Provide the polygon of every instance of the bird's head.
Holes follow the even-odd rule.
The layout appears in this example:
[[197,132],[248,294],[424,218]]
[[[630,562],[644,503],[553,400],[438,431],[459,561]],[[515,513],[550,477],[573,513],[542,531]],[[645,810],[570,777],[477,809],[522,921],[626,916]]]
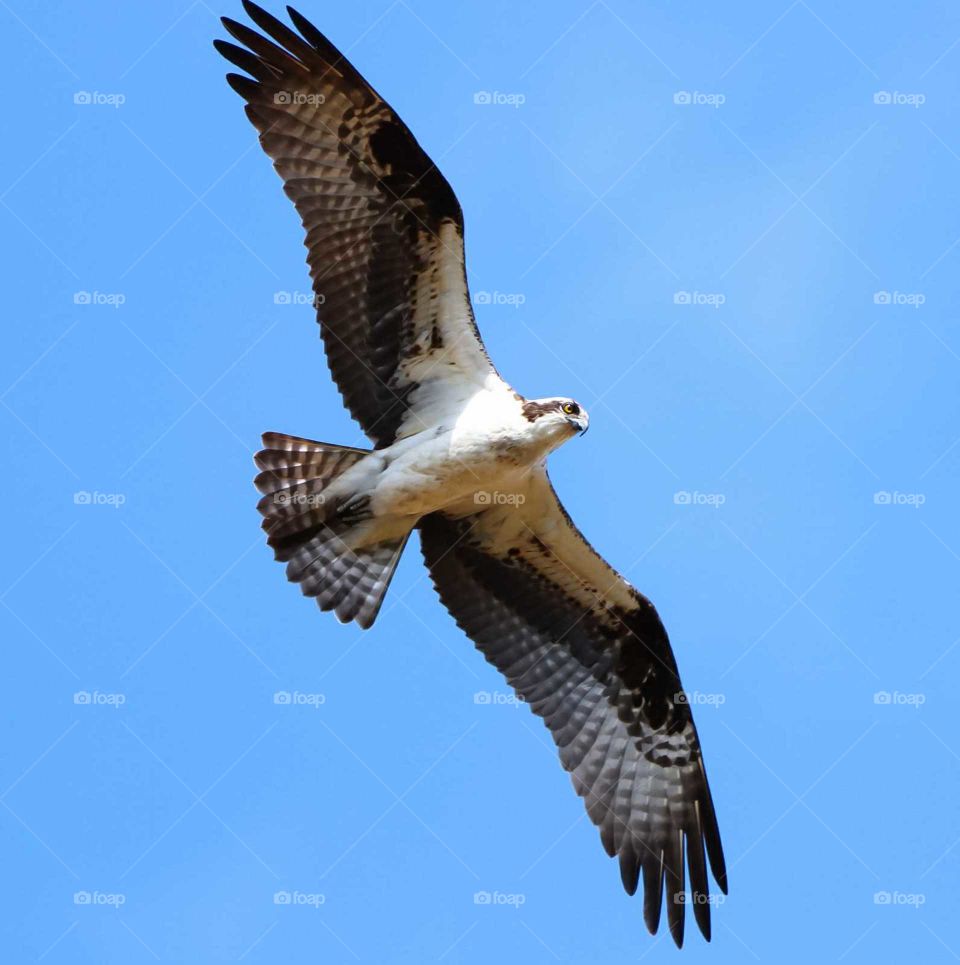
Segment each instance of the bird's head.
[[561,397],[530,400],[523,402],[523,416],[541,432],[555,439],[557,445],[577,434],[584,434],[589,426],[589,418],[585,409],[573,399]]

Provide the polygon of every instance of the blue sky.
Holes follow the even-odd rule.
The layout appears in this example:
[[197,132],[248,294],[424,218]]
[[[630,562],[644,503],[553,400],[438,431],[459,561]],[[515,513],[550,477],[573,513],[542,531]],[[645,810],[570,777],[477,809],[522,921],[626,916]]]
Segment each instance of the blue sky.
[[[551,475],[569,510],[593,543],[659,606],[694,700],[730,869],[730,897],[716,909],[713,945],[688,932],[687,962],[950,961],[960,956],[955,924],[960,822],[960,739],[956,730],[960,329],[956,315],[960,223],[960,11],[934,5],[528,3],[361,0],[302,7],[396,107],[455,187],[466,212],[470,277],[486,342],[501,371],[524,395],[573,395],[591,411],[592,432],[555,454]],[[0,367],[8,548],[0,564],[0,615],[7,667],[0,786],[5,962],[282,962],[675,961],[669,938],[650,939],[557,762],[547,735],[440,608],[412,543],[373,631],[342,627],[291,588],[260,538],[251,458],[265,429],[363,445],[328,376],[310,312],[299,226],[211,47],[220,13],[241,17],[239,3],[25,4],[0,5],[9,144],[0,161],[8,333]],[[478,906],[478,891],[512,897]]]

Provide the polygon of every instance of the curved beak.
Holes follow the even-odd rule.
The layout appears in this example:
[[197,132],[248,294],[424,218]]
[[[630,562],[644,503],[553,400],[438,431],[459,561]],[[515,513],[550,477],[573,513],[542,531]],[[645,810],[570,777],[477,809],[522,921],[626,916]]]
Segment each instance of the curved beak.
[[567,416],[567,422],[581,435],[585,434],[589,427],[589,419],[585,412],[581,412],[578,416]]

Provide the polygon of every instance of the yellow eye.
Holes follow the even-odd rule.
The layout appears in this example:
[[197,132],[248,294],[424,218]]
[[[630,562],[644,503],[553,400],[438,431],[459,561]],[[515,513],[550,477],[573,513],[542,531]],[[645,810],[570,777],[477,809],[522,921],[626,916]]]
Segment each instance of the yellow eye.
[[573,415],[577,414],[578,410],[578,406],[572,403],[567,402],[562,405],[562,409],[563,413],[569,415]]

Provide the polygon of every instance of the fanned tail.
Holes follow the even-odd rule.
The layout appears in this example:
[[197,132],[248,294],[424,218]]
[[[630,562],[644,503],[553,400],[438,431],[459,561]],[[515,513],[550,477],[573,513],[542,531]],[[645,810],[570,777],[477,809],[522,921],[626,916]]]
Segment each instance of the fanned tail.
[[365,540],[369,498],[361,494],[331,497],[328,491],[331,484],[370,453],[366,450],[328,444],[277,433],[266,433],[263,437],[264,448],[254,459],[261,471],[254,482],[263,495],[258,505],[276,560],[285,562],[288,580],[299,583],[304,595],[316,598],[321,610],[333,610],[342,623],[355,620],[364,630],[374,623],[410,531],[378,541]]

